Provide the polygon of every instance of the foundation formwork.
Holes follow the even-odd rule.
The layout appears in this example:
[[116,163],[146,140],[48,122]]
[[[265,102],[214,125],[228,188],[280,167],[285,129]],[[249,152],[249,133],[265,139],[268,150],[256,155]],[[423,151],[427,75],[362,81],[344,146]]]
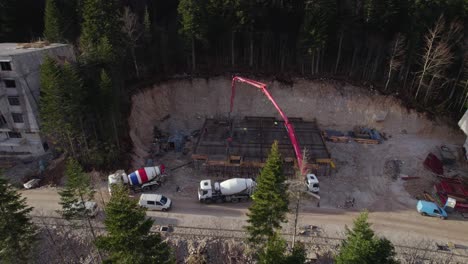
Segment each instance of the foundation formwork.
[[[192,157],[195,168],[203,171],[211,176],[230,177],[256,177],[263,166],[274,141],[278,141],[279,150],[284,161],[284,173],[291,176],[297,168],[297,164],[294,151],[283,122],[273,117],[246,117],[231,121],[219,119],[206,119],[195,147]],[[330,167],[332,163],[330,154],[327,148],[321,132],[316,122],[304,121],[300,118],[289,118],[295,129],[297,138],[302,151],[306,150],[307,156],[307,165],[310,171],[318,176],[326,176],[330,174]]]

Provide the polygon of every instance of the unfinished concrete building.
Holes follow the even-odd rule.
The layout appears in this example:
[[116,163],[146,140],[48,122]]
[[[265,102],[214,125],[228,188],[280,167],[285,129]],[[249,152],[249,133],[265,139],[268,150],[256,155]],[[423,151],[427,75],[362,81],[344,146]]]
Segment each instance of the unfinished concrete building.
[[40,67],[46,55],[61,60],[73,61],[75,58],[72,46],[64,44],[50,44],[42,42],[21,44],[11,43],[0,43],[0,157],[20,157],[35,156],[43,154],[47,148],[45,141],[41,139],[38,118],[38,109],[40,90]]
[[[195,168],[205,171],[208,175],[215,176],[240,177],[255,177],[264,165],[274,140],[278,141],[280,152],[284,161],[284,172],[288,175],[292,175],[297,164],[294,151],[283,122],[272,117],[245,117],[244,119],[231,121],[216,119],[206,119],[195,147],[192,157]],[[308,170],[320,176],[329,175],[332,162],[331,157],[317,123],[304,121],[300,118],[289,118],[295,129],[297,138],[302,150],[306,150]]]

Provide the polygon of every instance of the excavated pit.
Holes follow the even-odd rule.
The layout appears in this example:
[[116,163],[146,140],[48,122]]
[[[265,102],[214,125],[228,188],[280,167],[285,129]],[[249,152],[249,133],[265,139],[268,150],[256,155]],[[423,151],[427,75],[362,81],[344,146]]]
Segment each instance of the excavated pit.
[[[347,131],[358,125],[372,127],[385,132],[390,135],[404,133],[422,135],[460,135],[455,131],[451,130],[444,124],[428,120],[424,115],[405,109],[395,98],[376,94],[367,90],[347,84],[333,81],[311,81],[297,78],[292,86],[284,85],[280,83],[261,80],[268,84],[269,90],[285,113],[290,117],[301,118],[305,121],[312,121],[316,120],[321,128],[334,129]],[[210,79],[172,80],[164,83],[158,84],[143,90],[132,97],[132,107],[129,119],[130,135],[133,143],[132,164],[134,168],[142,166],[148,156],[153,138],[153,126],[169,133],[181,132],[188,135],[194,130],[201,129],[206,118],[222,118],[228,115],[231,91],[231,79],[219,77]],[[272,104],[258,89],[242,84],[238,84],[234,106],[233,117],[239,119],[249,116],[270,117],[280,118]]]
[[[419,186],[431,186],[430,182],[436,180],[436,176],[424,169],[423,160],[429,152],[433,152],[443,143],[459,149],[464,141],[464,134],[439,120],[431,121],[422,114],[408,110],[400,104],[399,100],[392,97],[379,95],[366,89],[331,81],[313,81],[296,79],[293,86],[284,85],[277,82],[260,81],[266,82],[271,93],[288,117],[301,118],[305,122],[316,123],[320,129],[333,129],[350,132],[356,126],[366,126],[386,133],[388,139],[381,144],[373,145],[360,144],[355,142],[345,143],[325,143],[328,152],[335,166],[331,171],[331,176],[320,177],[320,206],[327,208],[343,208],[364,209],[381,211],[414,210],[417,196],[422,192],[407,192],[407,183],[398,178],[398,174],[421,177],[413,183]],[[174,134],[178,131],[188,135],[195,130],[201,130],[206,120],[212,119],[221,120],[228,115],[231,91],[231,79],[218,77],[213,79],[172,80],[143,90],[132,97],[132,109],[129,119],[130,135],[134,144],[132,153],[133,169],[143,166],[149,155],[153,139],[153,130],[154,126],[163,131]],[[234,120],[241,120],[248,116],[280,118],[271,102],[257,89],[243,84],[238,84],[233,114]],[[196,166],[186,166],[171,173],[170,181],[166,187],[157,191],[164,194],[181,196],[193,199],[197,198],[197,187],[200,181],[207,178],[230,177],[235,175],[223,175],[211,174],[206,170],[196,170]],[[156,157],[156,162],[162,162],[170,168],[177,168],[191,161],[198,137],[187,145],[192,150],[185,154],[170,152],[162,156]],[[225,145],[226,135],[214,133],[215,141],[222,140],[218,149],[226,158]],[[303,207],[317,207],[317,201],[305,200]],[[401,164],[397,172],[389,164]],[[245,172],[235,172],[243,177],[252,177],[252,174],[240,175]]]

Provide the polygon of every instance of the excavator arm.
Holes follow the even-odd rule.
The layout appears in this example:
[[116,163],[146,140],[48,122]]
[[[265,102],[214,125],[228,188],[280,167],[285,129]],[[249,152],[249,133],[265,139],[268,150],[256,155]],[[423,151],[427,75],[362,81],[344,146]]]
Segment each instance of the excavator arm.
[[267,89],[266,84],[245,78],[236,76],[232,80],[232,89],[230,103],[230,110],[229,115],[231,115],[233,108],[234,104],[235,92],[236,88],[235,87],[236,82],[240,82],[244,83],[249,84],[261,90],[266,97],[270,100],[281,116],[284,121],[287,132],[294,149],[297,160],[298,165],[303,175],[305,174],[305,170],[302,165],[303,163],[303,158],[299,144],[299,143],[296,137],[294,128],[292,124],[290,123],[288,118],[276,102]]

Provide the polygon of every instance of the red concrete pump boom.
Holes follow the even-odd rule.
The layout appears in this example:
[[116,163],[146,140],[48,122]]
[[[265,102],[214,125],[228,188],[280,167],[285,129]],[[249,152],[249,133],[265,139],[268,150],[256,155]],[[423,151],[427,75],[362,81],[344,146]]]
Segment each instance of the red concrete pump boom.
[[[235,85],[236,81],[249,84],[255,87],[260,89],[264,94],[272,103],[279,113],[284,120],[286,129],[289,137],[294,149],[297,160],[298,165],[301,170],[303,170],[302,163],[303,159],[300,147],[296,137],[294,128],[292,124],[290,123],[288,118],[276,102],[267,89],[266,84],[252,80],[237,76],[232,78],[232,90],[230,102],[230,110],[229,115],[231,115],[233,109],[235,93]],[[305,174],[305,171],[301,171],[302,174]]]

